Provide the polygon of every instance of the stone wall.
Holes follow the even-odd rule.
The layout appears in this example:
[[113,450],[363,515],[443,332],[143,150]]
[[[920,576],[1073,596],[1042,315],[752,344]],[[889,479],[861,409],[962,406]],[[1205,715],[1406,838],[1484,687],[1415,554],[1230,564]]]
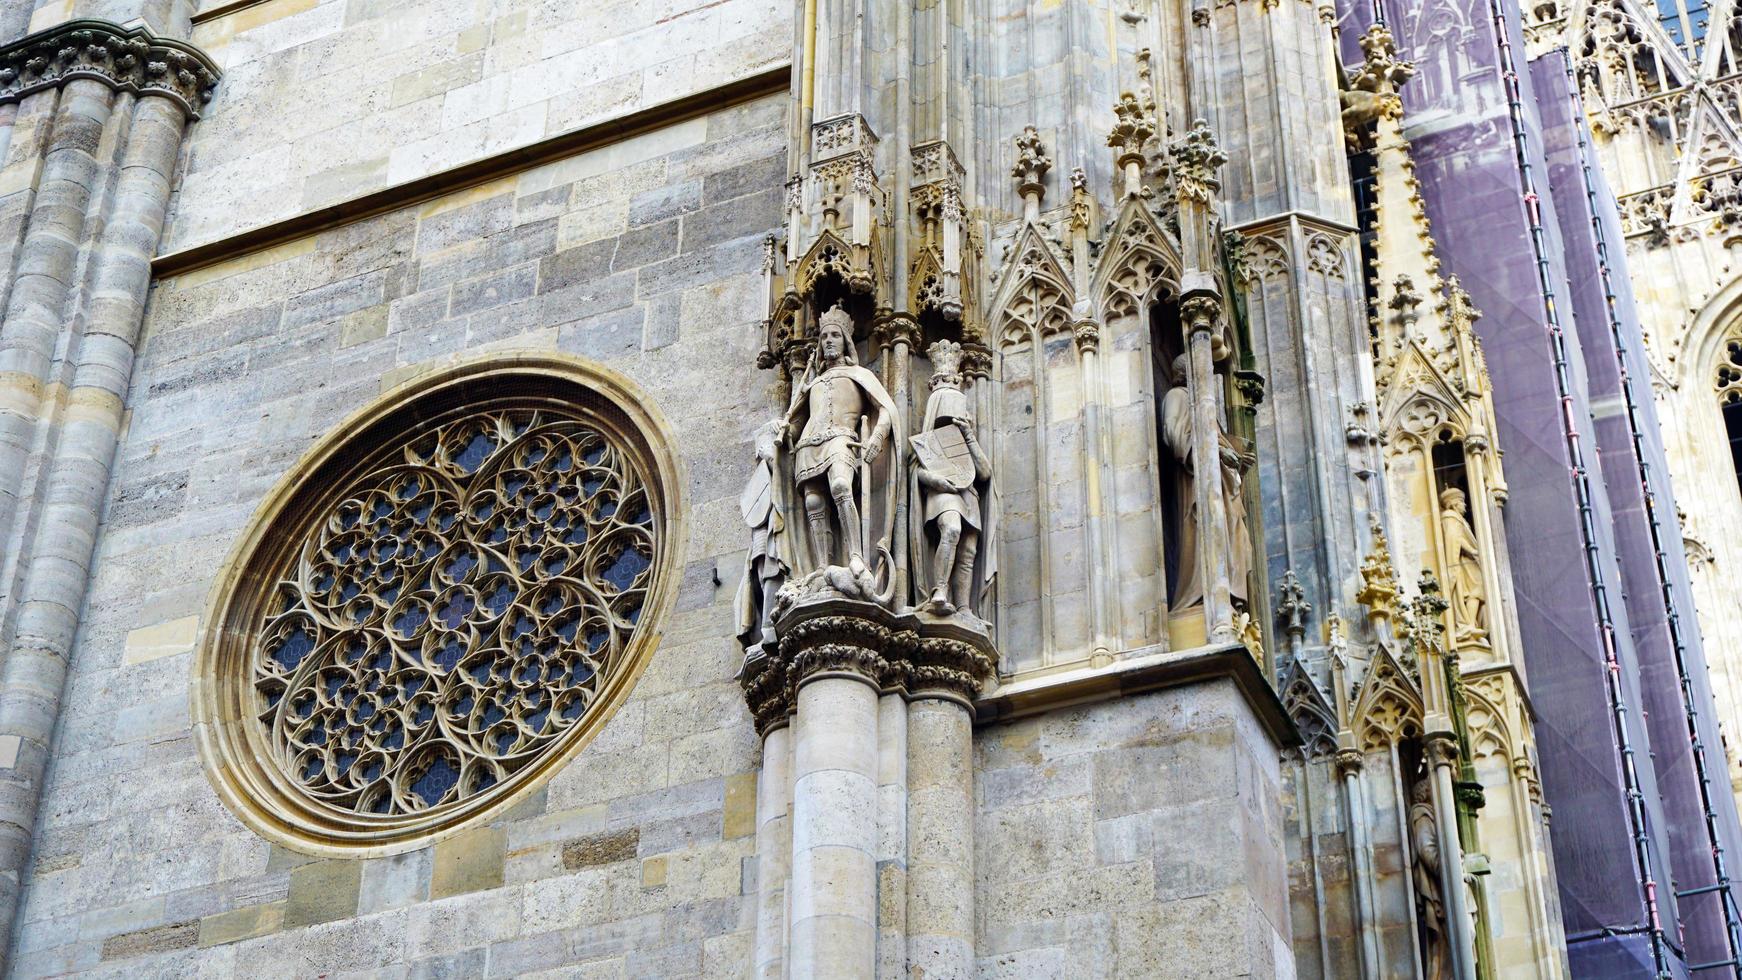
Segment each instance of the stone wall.
[[[740,654],[726,627],[743,541],[736,503],[750,436],[771,403],[766,374],[723,373],[722,364],[751,364],[759,336],[761,236],[778,223],[785,103],[776,97],[717,113],[460,193],[156,283],[41,814],[15,962],[20,977],[81,970],[109,976],[313,976],[411,965],[410,975],[524,976],[564,964],[602,975],[722,976],[746,969],[753,922],[756,739],[733,676]],[[423,369],[486,350],[550,348],[591,357],[622,371],[649,392],[684,452],[690,537],[678,607],[645,674],[603,733],[541,791],[499,821],[414,852],[375,860],[312,861],[247,832],[208,786],[189,735],[188,676],[210,586],[260,500],[311,442],[384,391]]]
[[979,730],[976,747],[976,903],[981,977],[1029,980],[1042,978],[1293,977],[1277,748],[1231,681],[1220,680],[1075,708]]
[[196,25],[190,39],[220,64],[226,79],[209,118],[191,132],[184,173],[162,248],[165,253],[426,175],[754,73],[790,55],[789,5],[773,0],[624,0],[593,4],[512,2],[480,5],[469,0],[269,0]]

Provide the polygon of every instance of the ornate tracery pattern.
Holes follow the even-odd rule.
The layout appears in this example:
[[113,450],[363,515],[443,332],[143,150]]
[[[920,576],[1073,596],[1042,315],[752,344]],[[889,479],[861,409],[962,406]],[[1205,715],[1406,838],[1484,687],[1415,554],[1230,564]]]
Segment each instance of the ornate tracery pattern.
[[275,574],[275,601],[264,608],[250,658],[258,718],[283,776],[321,803],[361,814],[405,814],[441,807],[487,791],[536,759],[584,716],[601,688],[621,665],[653,578],[657,528],[643,473],[633,454],[595,427],[557,408],[495,410],[463,416],[379,450],[326,509],[301,528],[295,553]]
[[1730,405],[1742,401],[1742,332],[1731,336],[1726,341],[1715,372],[1715,387],[1721,405]]

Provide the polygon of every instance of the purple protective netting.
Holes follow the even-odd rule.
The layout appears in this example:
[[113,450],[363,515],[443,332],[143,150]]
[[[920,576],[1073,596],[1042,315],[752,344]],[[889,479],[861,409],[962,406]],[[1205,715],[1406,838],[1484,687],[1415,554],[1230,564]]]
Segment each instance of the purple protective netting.
[[[1477,324],[1492,379],[1510,497],[1505,518],[1545,793],[1555,815],[1552,836],[1566,927],[1577,974],[1630,977],[1627,957],[1651,947],[1642,934],[1648,918],[1636,862],[1593,587],[1585,568],[1585,544],[1524,188],[1488,0],[1451,0],[1430,5],[1388,2],[1385,10],[1404,57],[1417,62],[1418,76],[1403,92],[1418,174],[1446,273],[1458,275],[1485,317]],[[1680,687],[1639,473],[1643,454],[1660,514],[1674,512],[1649,393],[1637,413],[1642,447],[1635,453],[1632,428],[1619,406],[1616,345],[1603,298],[1572,100],[1561,55],[1541,59],[1520,82],[1527,153],[1540,201],[1548,284],[1562,329],[1572,413],[1588,468],[1598,568],[1608,595],[1627,707],[1625,722],[1645,803],[1651,870],[1671,944],[1678,944],[1666,855],[1682,890],[1712,881],[1712,866]],[[1689,635],[1683,650],[1707,745],[1718,747],[1703,659],[1692,620],[1678,533],[1665,553],[1672,598]],[[1689,899],[1689,952],[1692,960],[1721,959],[1726,948],[1716,900]],[[1369,0],[1345,0],[1340,37],[1347,63],[1361,60],[1357,39],[1373,17]],[[1624,270],[1616,270],[1623,354],[1644,364]],[[1725,846],[1738,836],[1734,804],[1721,784],[1713,801]],[[1622,260],[1612,201],[1598,176],[1597,194],[1613,261]],[[1515,4],[1507,3],[1513,56],[1522,59]],[[1597,940],[1604,933],[1632,933],[1637,941]],[[1593,400],[1602,406],[1600,422],[1591,417]]]
[[[1555,50],[1531,66],[1548,150],[1551,179],[1561,211],[1563,242],[1572,279],[1575,319],[1581,336],[1590,398],[1601,407],[1594,429],[1610,501],[1620,567],[1664,818],[1668,821],[1672,878],[1676,891],[1702,888],[1717,882],[1705,807],[1710,804],[1729,872],[1735,870],[1737,822],[1701,648],[1658,424],[1645,371],[1642,335],[1624,270],[1612,270],[1613,313],[1605,300],[1583,162],[1597,179],[1597,162],[1587,156],[1589,140],[1579,119],[1566,53]],[[1717,962],[1731,956],[1718,894],[1691,896],[1679,903],[1690,962]],[[1597,205],[1607,255],[1622,262],[1620,223],[1610,196],[1599,186]],[[1690,700],[1704,746],[1710,792],[1701,796],[1687,709]],[[1679,635],[1690,688],[1684,701],[1675,643]],[[1642,475],[1649,479],[1658,528],[1654,536]],[[1633,409],[1630,419],[1622,364],[1639,375],[1630,381]],[[1681,629],[1671,633],[1670,610],[1674,609]],[[1667,606],[1658,548],[1669,585]]]

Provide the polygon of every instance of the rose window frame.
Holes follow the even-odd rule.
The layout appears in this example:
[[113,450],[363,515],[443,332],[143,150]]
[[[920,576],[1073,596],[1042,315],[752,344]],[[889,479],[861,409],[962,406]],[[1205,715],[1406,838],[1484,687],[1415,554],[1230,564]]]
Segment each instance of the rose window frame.
[[195,735],[208,776],[224,801],[258,834],[302,851],[353,855],[390,853],[417,847],[497,815],[541,786],[578,754],[620,707],[650,657],[673,605],[685,546],[681,468],[666,424],[635,385],[611,370],[577,358],[543,354],[479,359],[438,371],[395,389],[339,426],[300,459],[262,504],[218,577],[190,681]]

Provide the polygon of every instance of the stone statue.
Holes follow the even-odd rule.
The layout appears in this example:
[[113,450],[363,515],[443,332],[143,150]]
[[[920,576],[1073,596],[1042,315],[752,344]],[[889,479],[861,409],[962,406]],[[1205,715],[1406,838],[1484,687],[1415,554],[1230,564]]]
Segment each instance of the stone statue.
[[[865,556],[874,548],[887,552],[892,506],[880,506],[893,489],[886,467],[872,468],[884,448],[896,433],[897,414],[892,400],[874,373],[856,363],[851,337],[851,316],[838,306],[821,315],[816,347],[795,392],[786,419],[788,437],[793,439],[793,479],[803,504],[813,566],[806,588],[825,580],[834,591],[874,599],[875,583]],[[874,543],[868,521],[880,533]]]
[[[1178,484],[1181,507],[1180,527],[1175,528],[1179,559],[1171,607],[1180,610],[1202,603],[1205,594],[1199,567],[1198,546],[1199,507],[1193,480],[1194,416],[1187,380],[1187,357],[1181,354],[1172,364],[1172,384],[1162,400],[1162,425],[1164,440],[1179,464]],[[1255,456],[1239,449],[1226,431],[1218,428],[1220,482],[1228,535],[1225,545],[1228,557],[1231,596],[1237,605],[1245,607],[1252,560],[1247,510],[1243,490],[1244,473],[1255,463]]]
[[785,532],[786,490],[779,469],[779,445],[784,426],[783,420],[776,419],[762,425],[755,433],[751,474],[740,500],[741,513],[751,532],[751,542],[742,579],[736,597],[737,635],[748,662],[757,658],[773,646],[772,612],[775,596],[790,572]]
[[1427,980],[1439,980],[1449,974],[1449,951],[1446,916],[1441,884],[1441,856],[1436,815],[1431,799],[1430,777],[1424,774],[1412,787],[1408,821],[1418,916],[1423,928],[1424,945],[1424,970]]
[[922,431],[911,439],[916,493],[923,502],[921,533],[915,536],[916,549],[932,548],[930,571],[931,594],[924,608],[946,617],[960,611],[976,615],[978,606],[975,584],[976,561],[990,521],[984,492],[991,478],[991,463],[978,441],[961,386],[961,345],[940,339],[927,351],[934,367]]
[[1472,528],[1465,515],[1466,496],[1461,489],[1448,487],[1440,495],[1441,508],[1440,523],[1445,551],[1447,599],[1452,616],[1454,645],[1471,644],[1485,645],[1487,636],[1485,589],[1477,541]]

